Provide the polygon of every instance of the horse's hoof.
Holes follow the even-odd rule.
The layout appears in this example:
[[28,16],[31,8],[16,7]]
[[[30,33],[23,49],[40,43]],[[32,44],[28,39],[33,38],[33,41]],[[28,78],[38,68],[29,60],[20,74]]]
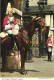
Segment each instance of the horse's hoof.
[[26,75],[27,74],[26,70],[25,72],[21,72],[21,74]]

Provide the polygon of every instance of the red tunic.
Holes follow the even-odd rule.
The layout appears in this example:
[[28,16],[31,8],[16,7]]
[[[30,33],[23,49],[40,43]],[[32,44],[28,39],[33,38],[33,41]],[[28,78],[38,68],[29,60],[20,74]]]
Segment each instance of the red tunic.
[[[46,43],[47,44],[45,45],[52,44],[51,38],[48,38]],[[52,48],[54,46],[48,46],[48,48]]]
[[[3,26],[4,28],[6,24],[7,25],[8,18],[6,16],[3,21]],[[17,24],[15,20],[14,20],[13,24],[16,25]],[[9,28],[12,29],[14,28]]]

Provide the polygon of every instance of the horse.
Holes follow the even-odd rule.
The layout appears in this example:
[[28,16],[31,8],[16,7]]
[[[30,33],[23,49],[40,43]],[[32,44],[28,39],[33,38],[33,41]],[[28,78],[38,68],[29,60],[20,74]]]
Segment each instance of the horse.
[[[20,50],[21,58],[21,74],[25,74],[24,75],[26,74],[25,65],[26,58],[27,52],[28,47],[30,43],[30,39],[31,40],[33,35],[36,28],[41,29],[42,32],[46,32],[46,27],[42,18],[37,18],[39,17],[32,19],[31,21],[24,26],[24,28],[21,28],[20,32],[19,33],[16,37],[15,41],[18,49]],[[11,50],[11,45],[9,36],[7,39],[7,37],[2,39],[1,40],[1,46],[3,50],[4,48],[4,52],[7,48],[7,50]]]

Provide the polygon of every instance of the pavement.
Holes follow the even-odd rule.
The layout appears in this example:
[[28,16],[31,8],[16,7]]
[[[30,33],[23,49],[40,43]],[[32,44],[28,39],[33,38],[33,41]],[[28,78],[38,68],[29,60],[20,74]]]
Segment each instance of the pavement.
[[27,73],[28,74],[24,75],[20,74],[20,70],[17,70],[11,73],[9,72],[0,72],[0,77],[3,77],[1,78],[6,77],[13,77],[11,78],[15,77],[13,78],[18,77],[16,78],[20,77],[21,79],[21,77],[28,78],[54,78],[54,55],[53,54],[52,59],[53,61],[51,62],[50,63],[47,59],[47,56],[44,56],[40,58],[36,57],[34,57],[32,58],[33,62],[30,63],[26,62],[25,66]]

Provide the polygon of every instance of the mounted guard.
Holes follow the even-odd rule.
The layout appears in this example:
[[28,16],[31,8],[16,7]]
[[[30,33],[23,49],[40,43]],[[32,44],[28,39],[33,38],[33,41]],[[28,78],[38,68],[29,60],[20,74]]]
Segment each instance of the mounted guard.
[[[19,31],[19,27],[20,27],[18,22],[17,24],[13,15],[13,11],[14,13],[15,11],[14,12],[15,8],[11,8],[11,3],[8,3],[6,11],[6,13],[7,17],[6,15],[3,21],[3,24],[4,32],[0,33],[0,37],[4,37],[3,38],[7,36],[9,36],[11,40],[11,45],[12,49],[14,49],[13,46],[14,48],[14,43],[16,35],[18,35]],[[21,16],[22,15],[22,11],[20,15]]]
[[[34,18],[34,19],[29,22],[29,23],[25,25],[23,29],[19,29],[23,32],[19,32],[19,33],[15,38],[16,44],[18,49],[20,49],[21,59],[21,74],[25,74],[24,75],[28,72],[25,71],[25,64],[27,52],[29,43],[30,43],[30,39],[31,40],[36,28],[40,29],[39,28],[43,31],[42,32],[44,32],[45,31],[46,32],[45,30],[47,29],[44,29],[45,27],[44,23],[41,17],[41,19],[39,18]],[[6,49],[9,50],[11,50],[10,42],[10,38],[3,38],[5,39],[1,39],[1,42],[2,52],[3,50],[6,51]],[[12,28],[11,30],[13,30]],[[14,8],[14,10],[15,10],[15,9]],[[16,12],[17,12],[17,11],[16,10]],[[42,29],[43,29],[44,30],[42,30]],[[11,35],[12,35],[12,34],[11,33]],[[25,38],[25,36],[26,36],[26,37]],[[28,38],[28,39],[27,40],[27,38]],[[12,40],[11,39],[11,41],[12,41]]]

